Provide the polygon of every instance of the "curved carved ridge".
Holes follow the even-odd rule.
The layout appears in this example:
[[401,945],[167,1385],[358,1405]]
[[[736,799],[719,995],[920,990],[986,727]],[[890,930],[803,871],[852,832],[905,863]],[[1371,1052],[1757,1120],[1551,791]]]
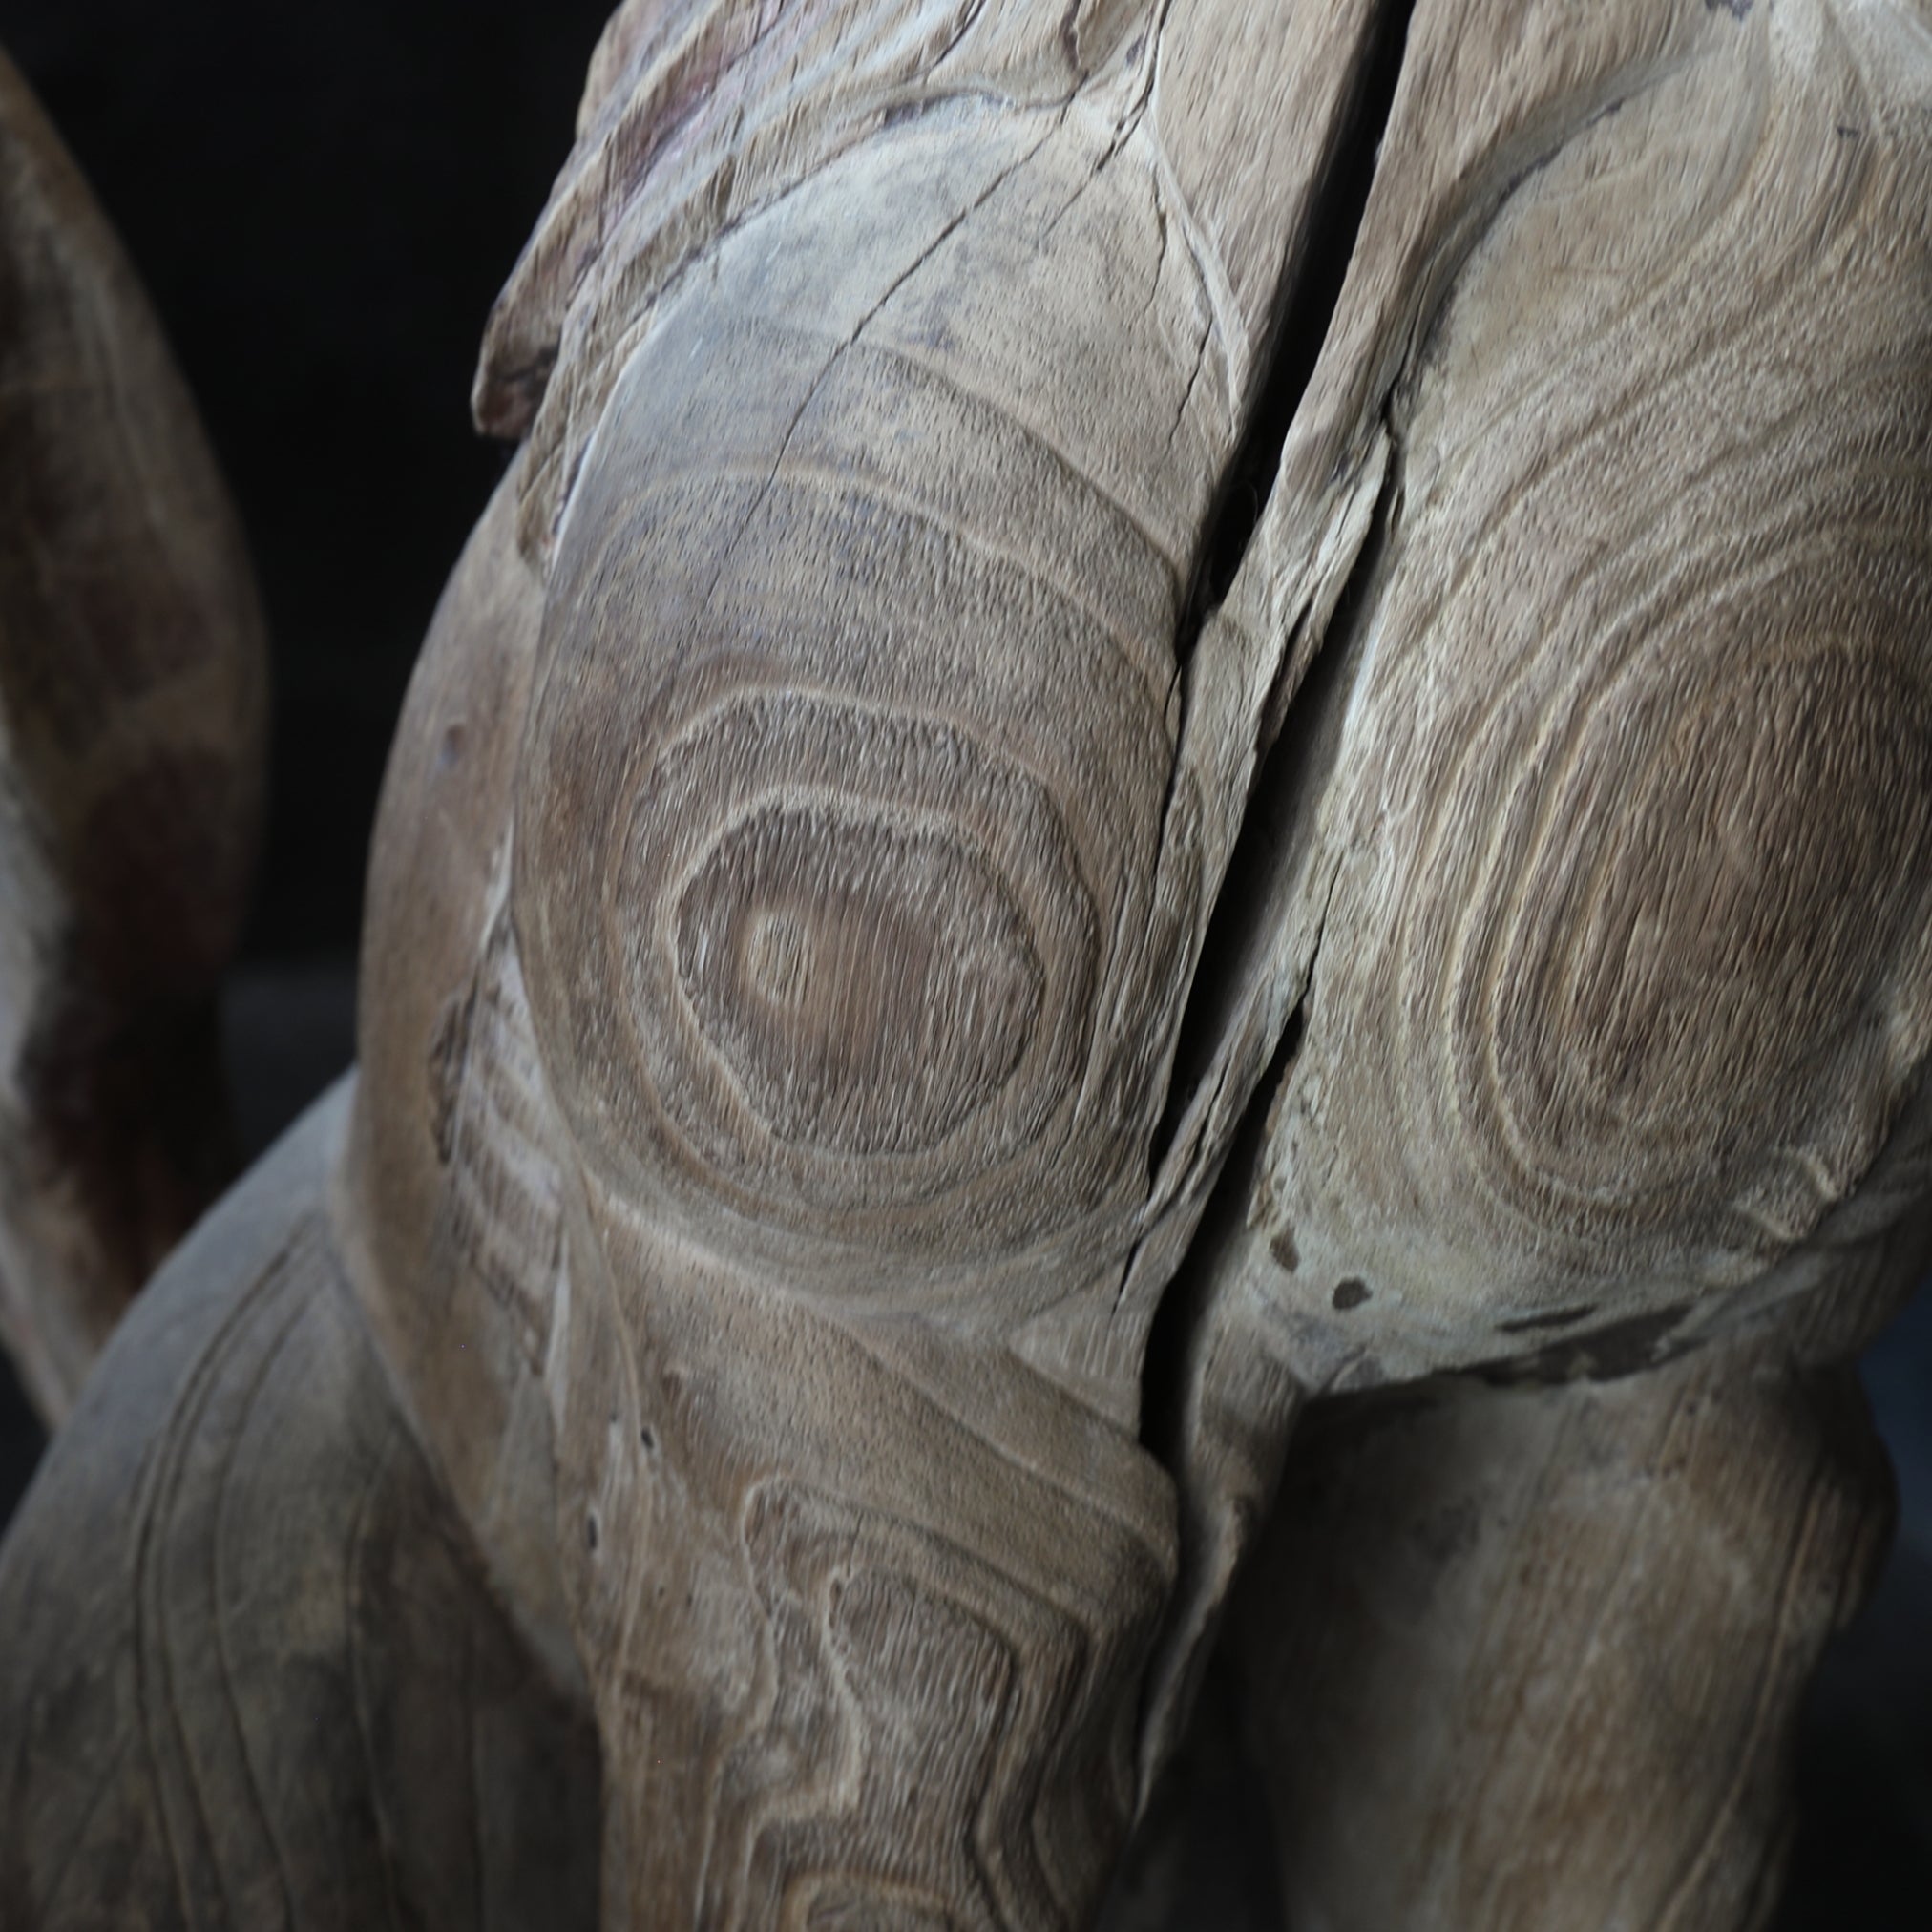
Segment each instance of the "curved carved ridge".
[[0,1558],[0,1610],[10,1639],[0,1664],[0,1803],[10,1823],[0,1854],[0,1915],[10,1925],[356,1926],[400,1919],[434,1924],[591,1925],[597,1901],[598,1755],[589,1722],[533,1666],[488,1593],[469,1543],[405,1427],[334,1256],[323,1203],[347,1097],[339,1089],[201,1227],[143,1295],[36,1480]]
[[406,1334],[426,1320],[409,1285],[427,1277],[446,1167],[454,1146],[479,966],[501,911],[511,827],[514,769],[527,713],[541,612],[540,585],[516,552],[513,521],[521,459],[513,464],[452,571],[412,675],[385,782],[377,837],[371,852],[358,1015],[358,1055],[364,1070],[346,1154],[343,1193],[353,1208],[342,1217],[367,1247],[356,1270],[388,1352],[405,1365],[441,1342]]
[[563,1248],[562,1183],[556,1157],[554,1114],[532,1034],[528,1007],[508,920],[500,915],[487,934],[474,980],[457,1018],[446,1074],[447,1136],[439,1149],[449,1176],[434,1238],[439,1263],[491,1297],[504,1312],[533,1371],[540,1374],[548,1353]]
[[540,586],[516,551],[514,517],[520,463],[512,466],[452,575],[412,678],[387,778],[371,864],[358,1013],[359,1077],[332,1216],[360,1304],[450,1493],[522,1635],[559,1680],[580,1674],[558,1583],[551,1392],[545,1387],[556,1299],[569,1293],[560,1219],[568,1155],[532,1033],[506,899],[514,773],[526,718],[540,617]]
[[[1924,335],[1925,287],[1888,236],[1923,216],[1921,156],[1835,131],[1880,120],[1857,66],[1799,60],[1767,25],[1739,52],[1765,79],[1726,97],[1730,117],[1694,108],[1714,83],[1693,68],[1581,136],[1508,207],[1446,310],[1409,412],[1404,505],[1380,578],[1325,837],[1343,857],[1312,1018],[1264,1166],[1264,1226],[1292,1230],[1304,1273],[1276,1281],[1292,1301],[1358,1278],[1376,1300],[1320,1317],[1372,1350],[1419,1316],[1453,1359],[1497,1353],[1496,1321],[1587,1301],[1606,1323],[1746,1284],[1798,1247],[1867,1172],[1916,1086],[1932,1033],[1932,743],[1918,618],[1932,598],[1932,416],[1896,379]],[[1627,223],[1632,166],[1659,198],[1659,242],[1635,253],[1609,302],[1594,294],[1599,233]],[[1825,335],[1838,375],[1820,397],[1803,346]]]

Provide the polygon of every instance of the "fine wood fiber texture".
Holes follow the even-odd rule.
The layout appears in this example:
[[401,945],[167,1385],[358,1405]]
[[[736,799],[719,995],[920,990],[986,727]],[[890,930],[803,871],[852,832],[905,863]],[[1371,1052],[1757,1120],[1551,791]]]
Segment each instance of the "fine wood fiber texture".
[[[628,7],[599,52],[576,153],[490,327],[478,416],[529,445],[477,539],[415,692],[375,857],[364,1063],[345,1198],[361,1290],[464,1511],[539,1648],[583,1658],[607,1753],[606,1907],[639,1923],[1078,1922],[1166,1746],[1306,1391],[1514,1359],[1545,1376],[1829,1293],[1840,1347],[1900,1291],[1922,1248],[1924,931],[1916,845],[1932,799],[1912,729],[1931,494],[1916,409],[1890,400],[1923,329],[1924,32],[1895,9],[1439,5],[1396,8],[984,9]],[[1822,865],[1825,825],[1887,829],[1852,880]],[[1838,961],[1794,1004],[1808,915],[1843,935]],[[1828,337],[1858,403],[1820,405],[1805,372]],[[1155,1406],[1142,1384],[1149,1323],[1166,1299]],[[1508,1124],[1535,1104],[1567,1166]]]
[[1418,8],[1335,321],[1287,434],[1279,481],[1222,616],[1268,640],[1295,625],[1307,564],[1365,462],[1381,496],[1336,633],[1291,703],[1210,940],[1211,1009],[1227,1013],[1206,1094],[1254,1093],[1247,1071],[1276,1039],[1283,1054],[1169,1305],[1187,1312],[1177,1463],[1211,1598],[1251,1520],[1252,1472],[1278,1466],[1284,1404],[1262,1356],[1312,1390],[1375,1386],[1465,1364],[1633,1367],[1809,1300],[1822,1354],[1851,1349],[1923,1272],[1932,984],[1925,645],[1932,584],[1932,460],[1925,403],[1932,41],[1915,14],[1889,9],[1593,10],[1586,23],[1538,8]]
[[236,942],[259,827],[265,729],[265,654],[260,610],[235,517],[185,389],[120,247],[18,74],[0,54],[0,1334],[44,1420],[59,1422],[127,1300],[231,1176],[234,1163],[214,1024],[214,988]]
[[339,1087],[201,1225],[147,1289],[110,1347],[21,1507],[0,1561],[0,1924],[23,1928],[177,1927],[199,1932],[408,1925],[565,1931],[597,1924],[597,1741],[579,1699],[539,1671],[488,1595],[466,1537],[408,1430],[338,1265],[326,1215],[326,1186],[348,1100]]
[[[459,868],[471,957],[433,999],[370,1000],[346,1218],[389,1242],[376,1200],[410,1197],[409,1247],[367,1256],[365,1292],[469,1516],[542,1644],[582,1653],[613,1768],[605,1896],[635,1923],[769,1923],[791,1915],[1041,1925],[1090,1914],[1135,1801],[1134,1692],[1173,1564],[1166,1482],[1134,1442],[1134,1320],[1114,1326],[1199,898],[1193,840],[1163,830],[1189,583],[1297,224],[1245,242],[1248,304],[1207,281],[1150,123],[1151,44],[1141,35],[1087,91],[1070,70],[1042,103],[975,104],[1000,46],[879,105],[866,140],[826,157],[830,109],[774,159],[784,198],[733,212],[699,275],[672,287],[618,379],[553,548],[527,516],[547,483],[541,435],[485,527],[440,634],[464,650],[470,606],[530,709],[454,763],[402,756],[375,857],[370,984],[405,971],[447,825],[470,818],[493,873]],[[1353,88],[1350,22],[1324,15],[1308,69],[1271,49],[1292,104],[1272,181],[1288,211],[1312,197]],[[404,740],[428,747],[471,715],[464,676],[425,668]],[[861,8],[838,16],[850,37],[903,25]],[[1183,138],[1208,88],[1167,112]]]
[[1257,1166],[1250,1260],[1350,1382],[1511,1352],[1511,1335],[1647,1318],[1691,1333],[1810,1286],[1926,1186],[1922,1070],[1932,1035],[1932,794],[1925,614],[1932,606],[1932,394],[1920,380],[1932,339],[1932,157],[1922,138],[1932,74],[1923,28],[1881,9],[1716,14],[1732,44],[1697,50],[1580,131],[1497,212],[1393,399],[1402,499],[1377,556],[1349,674],[1351,705],[1318,816],[1327,924],[1305,1031]]
[[[1552,0],[1082,0],[1075,6],[629,0],[597,54],[576,150],[488,328],[478,420],[523,445],[450,583],[407,703],[372,852],[355,1093],[300,1143],[308,1181],[265,1275],[196,1246],[166,1292],[304,1312],[277,1360],[307,1389],[314,1573],[357,1563],[337,1486],[369,1430],[422,1445],[385,1466],[439,1523],[448,1565],[408,1645],[472,1631],[512,1687],[482,1804],[520,1802],[580,1699],[600,1749],[600,1799],[536,1814],[601,1831],[549,1847],[612,1926],[1022,1932],[1085,1925],[1186,1714],[1229,1587],[1285,1474],[1291,1501],[1240,1632],[1296,1894],[1338,1924],[1529,1923],[1640,1903],[1742,1930],[1761,1903],[1790,1699],[1872,1544],[1867,1465],[1828,1423],[1829,1373],[1914,1280],[1932,1233],[1926,614],[1932,599],[1932,32],[1883,0],[1568,7]],[[62,1546],[48,1502],[7,1547],[0,1590],[41,1591],[10,1683],[61,1682],[66,1602],[106,1620],[101,1655],[143,1655],[117,1481],[63,1508],[110,1512],[101,1534]],[[142,1548],[198,1547],[228,1407],[134,1390],[118,1352],[43,1486],[167,1441],[177,1502]],[[1386,1567],[1434,1607],[1358,1634],[1365,1690],[1299,1723],[1350,1621],[1327,1587]],[[1498,1777],[1540,1823],[1396,1734],[1404,1682],[1499,1740]],[[1322,1809],[1356,1774],[1438,1820],[1414,1858],[1375,1859]],[[265,1659],[252,1749],[264,1788],[334,1721]],[[1593,1820],[1534,1768],[1586,1712],[1602,1751],[1564,1760],[1638,1795]],[[112,1673],[34,1712],[42,1759],[114,1729]],[[1452,1488],[1477,1528],[1416,1583],[1407,1514]],[[186,1846],[163,1774],[100,1841]],[[1421,1380],[1429,1400],[1298,1438],[1304,1411]],[[16,1772],[7,1807],[86,1805]],[[469,1868],[425,1853],[422,1897]]]

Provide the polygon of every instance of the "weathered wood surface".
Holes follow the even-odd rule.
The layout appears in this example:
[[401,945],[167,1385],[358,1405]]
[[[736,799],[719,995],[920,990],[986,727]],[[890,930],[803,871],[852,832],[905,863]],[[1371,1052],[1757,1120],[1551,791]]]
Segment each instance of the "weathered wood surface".
[[265,655],[260,612],[237,523],[189,399],[134,275],[80,177],[15,71],[0,54],[0,1337],[46,1420],[59,1421],[129,1298],[233,1173],[213,1017],[214,988],[237,937],[260,818],[265,723]]
[[[1080,1925],[1186,1716],[1227,1592],[1287,1465],[1292,1502],[1241,1629],[1295,1896],[1333,1924],[1608,1923],[1626,1907],[1745,1926],[1765,1895],[1783,1725],[1796,1683],[1869,1558],[1875,1492],[1819,1394],[1926,1259],[1931,1038],[1932,29],[1903,5],[1088,0],[1066,10],[630,0],[598,54],[577,150],[489,327],[478,417],[525,445],[453,578],[408,701],[372,858],[360,1054],[326,1239],[488,1589],[553,1682],[580,1684],[601,1742],[603,1919],[640,1927]],[[1294,1440],[1312,1404],[1480,1370],[1526,1392],[1460,1386]],[[1413,1523],[1443,1496],[1478,1527],[1416,1578]],[[1359,1852],[1384,1783],[1392,1817],[1438,1819],[1408,1859]],[[1463,1719],[1496,1744],[1495,1791],[1436,1750]],[[63,1452],[76,1464],[140,1434],[102,1401]],[[1392,1739],[1404,1682],[1443,1713],[1408,1758]],[[1634,1797],[1590,1819],[1542,1754]],[[1346,1439],[1349,1510],[1321,1514],[1323,1459]],[[1360,1698],[1312,1678],[1344,1629]],[[1338,1591],[1359,1586],[1387,1611],[1357,1630]],[[1544,1820],[1518,1857],[1513,1791]]]
[[339,1087],[205,1221],[147,1289],[110,1347],[21,1508],[0,1560],[0,1922],[19,1928],[176,1927],[226,1932],[409,1925],[566,1931],[597,1924],[598,1754],[582,1702],[540,1672],[487,1593],[468,1539],[410,1434],[337,1263],[326,1209],[327,1181],[348,1100]]
[[[1295,1060],[1255,1166],[1242,1265],[1295,1324],[1295,1349],[1329,1379],[1357,1385],[1517,1352],[1522,1340],[1646,1320],[1661,1351],[1819,1285],[1924,1197],[1931,1132],[1922,1074],[1932,1031],[1932,796],[1925,614],[1932,606],[1932,393],[1921,379],[1932,343],[1932,41],[1911,9],[1680,9],[1699,31],[1590,82],[1591,114],[1495,204],[1387,393],[1391,513],[1344,664],[1347,707],[1319,805],[1299,823],[1325,921]],[[1283,480],[1328,466],[1319,369],[1291,436]],[[1402,93],[1375,190],[1413,225],[1431,175],[1402,183]],[[1597,9],[1545,88],[1618,21],[1652,39],[1670,9]],[[1545,10],[1418,10],[1405,78],[1422,74],[1447,16]],[[1373,200],[1350,276],[1373,304],[1386,259]],[[1510,64],[1464,32],[1443,45],[1456,63]],[[1346,348],[1356,306],[1346,290],[1323,362]]]
[[[561,1578],[526,1600],[539,1641],[574,1641],[597,1696],[612,1787],[605,1878],[636,1923],[769,1923],[789,1913],[1043,1925],[1090,1914],[1135,1803],[1134,1694],[1174,1566],[1167,1487],[1133,1437],[1143,1309],[1120,1307],[1183,981],[1203,914],[1198,840],[1165,824],[1190,585],[1292,258],[1354,85],[1360,24],[1312,8],[1262,38],[1287,115],[1266,186],[1283,220],[1261,224],[1203,170],[1214,38],[1169,42],[1211,70],[1161,110],[1180,161],[1155,136],[1153,39],[1123,32],[1084,42],[1020,10],[987,45],[867,80],[904,23],[880,8],[827,12],[826,90],[866,94],[862,139],[817,101],[709,218],[703,274],[671,278],[676,177],[648,177],[630,209],[578,208],[568,181],[605,169],[617,105],[598,116],[532,261],[562,221],[601,221],[612,284],[659,303],[632,358],[593,318],[554,388],[609,400],[556,531],[528,514],[556,480],[541,434],[515,482],[524,565],[493,514],[478,564],[528,602],[529,694],[514,766],[401,763],[375,855],[375,902],[416,908],[445,866],[434,827],[472,817],[496,876],[464,888],[472,954],[398,1034],[387,1001],[371,1001],[349,1201],[409,1192],[434,1298],[405,1256],[371,1253],[361,1279],[438,1452],[501,1574]],[[465,676],[430,677],[444,697],[405,733],[428,747],[469,714]],[[371,937],[371,983],[421,956],[412,915]],[[676,152],[696,154],[732,127],[718,94]],[[1040,75],[1005,104],[981,95],[1012,61]],[[1237,237],[1239,254],[1202,268],[1202,221]],[[641,44],[625,86],[648,94],[658,53]],[[792,43],[773,41],[776,72],[816,72]]]
[[1792,1736],[1801,1694],[1827,1639],[1865,1598],[1891,1525],[1890,1472],[1850,1372],[1796,1370],[1781,1350],[1759,1345],[1741,1354],[1720,1348],[1616,1382],[1506,1389],[1462,1380],[1344,1403],[1312,1418],[1230,1620],[1241,1712],[1272,1811],[1287,1924],[1344,1931],[1591,1932],[1621,1925],[1663,1932],[1745,1932],[1765,1922],[1775,1900],[1790,1821]]
[[1923,613],[1932,603],[1932,501],[1923,384],[1928,286],[1927,34],[1915,15],[1887,9],[1594,9],[1586,25],[1545,9],[1419,8],[1348,279],[1226,619],[1266,640],[1296,628],[1308,573],[1357,474],[1376,479],[1380,504],[1343,625],[1289,710],[1216,958],[1229,1018],[1209,1094],[1241,1093],[1292,1005],[1285,1068],[1189,1260],[1196,1317],[1183,1448],[1211,1596],[1245,1533],[1251,1471],[1278,1460],[1282,1401],[1259,1356],[1313,1389],[1373,1386],[1463,1364],[1586,1353],[1642,1362],[1810,1296],[1847,1345],[1922,1273],[1926,1252],[1928,956]]

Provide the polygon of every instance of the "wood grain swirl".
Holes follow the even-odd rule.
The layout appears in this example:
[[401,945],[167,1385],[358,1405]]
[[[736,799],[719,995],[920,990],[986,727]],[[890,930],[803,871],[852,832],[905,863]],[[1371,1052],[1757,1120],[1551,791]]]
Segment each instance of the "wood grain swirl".
[[[565,1572],[608,1754],[623,1766],[605,1843],[631,1921],[733,1928],[846,1922],[1028,1928],[1080,1923],[1098,1895],[1135,1802],[1131,1683],[1149,1642],[1171,1562],[1152,1473],[1103,1424],[983,1356],[929,1336],[897,1354],[799,1298],[778,1306],[724,1273],[659,1275],[646,1308],[624,1314],[601,1302],[588,1263],[575,1273],[570,1343],[573,1398],[593,1424],[563,1435],[559,1491],[582,1511]],[[984,1417],[998,1407],[1015,1422],[1040,1418],[1029,1464],[986,1437]],[[606,1249],[627,1280],[664,1250],[644,1237]]]
[[[1420,1322],[1448,1351],[1493,1349],[1498,1324],[1587,1303],[1606,1321],[1742,1286],[1796,1250],[1858,1187],[1916,1089],[1932,1036],[1932,673],[1922,648],[1932,596],[1932,406],[1922,386],[1927,284],[1922,156],[1885,132],[1932,70],[1902,80],[1872,47],[1802,11],[1762,20],[1583,132],[1509,201],[1465,272],[1402,406],[1402,501],[1375,586],[1324,834],[1339,867],[1310,1021],[1268,1154],[1264,1221],[1302,1268],[1283,1291],[1328,1304],[1321,1325],[1411,1358]],[[1335,1284],[1366,1284],[1351,1313]]]
[[[723,1784],[728,1798],[711,1860],[721,1882],[742,1872],[743,1899],[735,1914],[719,1900],[707,1915],[718,1924],[814,1923],[869,1914],[879,1923],[992,1926],[1056,1922],[1073,1901],[1056,1895],[1058,1873],[1042,1867],[1033,1835],[1044,1767],[1031,1762],[1019,1739],[1058,1732],[1070,1717],[1088,1647],[1082,1626],[961,1548],[872,1519],[780,1480],[747,1497],[743,1534],[771,1635],[776,1691],[766,1727],[736,1747]],[[929,1722],[938,1708],[953,1713],[944,1727]]]
[[[1102,262],[1156,219],[1137,172],[1108,173],[1088,134],[1047,122],[942,139],[922,131],[821,177],[786,205],[783,226],[754,223],[718,247],[703,289],[670,307],[627,368],[573,503],[547,598],[544,665],[524,777],[515,892],[539,1037],[585,1150],[708,1244],[746,1222],[788,1275],[903,1289],[909,1260],[949,1278],[1035,1250],[1096,1246],[1101,1220],[1125,1223],[1194,901],[1184,811],[1167,818],[1175,627],[1228,409],[1189,264],[1157,249],[1151,288],[1111,287]],[[998,385],[1019,279],[1040,349],[1030,386]],[[1139,382],[1173,402],[1135,412],[1136,437],[1098,435]],[[1194,315],[1185,368],[1163,333]],[[745,366],[765,371],[753,398],[737,382]]]

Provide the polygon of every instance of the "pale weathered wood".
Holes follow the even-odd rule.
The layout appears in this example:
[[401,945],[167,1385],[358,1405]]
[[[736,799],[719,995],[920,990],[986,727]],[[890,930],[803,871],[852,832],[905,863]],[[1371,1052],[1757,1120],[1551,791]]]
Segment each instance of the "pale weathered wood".
[[226,1932],[411,1925],[565,1931],[597,1924],[598,1758],[587,1712],[538,1670],[485,1590],[480,1566],[405,1424],[336,1261],[325,1193],[348,1099],[339,1087],[211,1214],[141,1295],[34,1481],[0,1557],[0,1923],[11,1928],[176,1927]]
[[[1738,1917],[1763,1868],[1776,1734],[1824,1627],[1869,1556],[1867,1465],[1826,1436],[1810,1366],[1852,1350],[1926,1254],[1932,1005],[1925,618],[1931,594],[1932,33],[1900,6],[1087,0],[1077,6],[629,0],[595,60],[576,151],[488,329],[478,419],[525,445],[457,569],[409,698],[372,858],[359,1080],[310,1298],[347,1282],[415,1437],[514,1639],[594,1714],[602,1750],[601,1912],[632,1927],[1059,1927],[1085,1923],[1167,1750],[1310,1399],[1480,1367],[1530,1378],[1648,1369],[1614,1389],[1447,1393],[1350,1436],[1355,1511],[1318,1521],[1293,1502],[1244,1625],[1295,1884],[1336,1924],[1588,1922],[1625,1899]],[[1295,1723],[1339,1617],[1327,1571],[1404,1582],[1409,1514],[1451,1490],[1491,1516],[1420,1582],[1440,1612],[1349,1652],[1369,1684],[1328,1714],[1337,1758],[1445,1820],[1409,1861],[1361,1854],[1374,1798],[1324,1813]],[[1529,1729],[1500,1746],[1495,1789],[1388,1739],[1402,1683],[1488,1721],[1524,1685],[1596,1722],[1585,1769],[1631,1800],[1586,1820]],[[101,1402],[65,1451],[71,1467],[140,1434]],[[123,1602],[79,1553],[52,1593]],[[1544,1821],[1514,1858],[1515,1778]],[[337,1395],[346,1443],[375,1396]],[[292,1695],[282,1753],[315,1725]]]
[[261,615],[236,520],[186,392],[135,277],[80,177],[15,71],[0,54],[0,1336],[46,1420],[57,1422],[130,1296],[234,1171],[212,1010],[216,980],[236,941],[259,827],[265,723],[265,660]]
[[[472,569],[479,609],[542,604],[533,696],[512,788],[493,784],[494,736],[469,775],[406,750],[377,844],[369,983],[415,976],[430,882],[459,876],[473,957],[467,978],[371,1002],[347,1218],[375,1231],[360,1278],[430,1438],[502,1575],[521,1578],[532,1628],[556,1640],[556,1589],[598,1702],[613,1787],[605,1884],[635,1923],[766,1923],[783,1911],[954,1914],[1020,1926],[1086,1916],[1135,1801],[1134,1691],[1172,1564],[1166,1485],[1132,1438],[1145,1307],[1120,1312],[1181,991],[1204,915],[1191,802],[1167,797],[1188,602],[1213,509],[1358,80],[1363,14],[1308,8],[1235,36],[1213,7],[1116,35],[1091,75],[1023,9],[944,59],[867,81],[868,37],[904,35],[892,9],[781,19],[743,58],[824,90],[808,116],[761,94],[777,133],[739,140],[737,79],[693,100],[659,172],[626,177],[617,79],[494,326],[482,394],[534,368],[548,377],[516,495],[533,575],[520,578],[494,511]],[[1211,109],[1250,80],[1267,167],[1221,176]],[[405,738],[429,747],[468,709],[468,670],[422,684]],[[684,158],[730,159],[733,203],[686,227]],[[629,55],[631,107],[648,116],[678,72],[647,32]],[[441,857],[443,812],[470,815],[496,883]],[[456,599],[439,648],[497,662],[494,618],[470,635]],[[411,1249],[393,1247],[370,1203],[409,1190]],[[676,17],[727,38],[750,14],[726,6]],[[1045,92],[986,90],[1023,53]]]
[[[1209,1597],[1246,1528],[1245,1472],[1278,1460],[1285,1408],[1257,1354],[1310,1389],[1361,1387],[1572,1344],[1641,1362],[1805,1297],[1884,1306],[1923,1271],[1932,1116],[1923,1069],[1932,1035],[1932,793],[1924,612],[1932,605],[1932,396],[1921,379],[1932,309],[1932,38],[1909,9],[1821,5],[1735,10],[1418,6],[1365,219],[1324,351],[1289,431],[1279,482],[1221,619],[1293,688],[1273,775],[1254,800],[1215,997],[1228,1018],[1182,1131],[1217,1162],[1272,1041],[1290,1042],[1266,1109],[1192,1254],[1189,1415],[1215,1411],[1239,1452],[1229,1475],[1198,1429],[1179,1448]],[[1362,527],[1346,622],[1310,682],[1297,683],[1337,535]],[[1192,1237],[1204,1195],[1185,1180],[1143,1259]],[[1371,485],[1379,498],[1373,533],[1354,505]]]
[[1932,1038],[1932,679],[1923,617],[1932,604],[1932,393],[1918,378],[1932,344],[1932,39],[1896,10],[1798,6],[1705,13],[1701,43],[1579,131],[1498,208],[1390,403],[1400,490],[1347,673],[1349,715],[1317,818],[1325,924],[1302,1040],[1256,1172],[1253,1255],[1331,1374],[1358,1383],[1507,1352],[1528,1324],[1583,1328],[1643,1317],[1701,1334],[1726,1315],[1818,1284],[1833,1250],[1876,1232],[1924,1191],[1928,1142],[1921,1078]]

